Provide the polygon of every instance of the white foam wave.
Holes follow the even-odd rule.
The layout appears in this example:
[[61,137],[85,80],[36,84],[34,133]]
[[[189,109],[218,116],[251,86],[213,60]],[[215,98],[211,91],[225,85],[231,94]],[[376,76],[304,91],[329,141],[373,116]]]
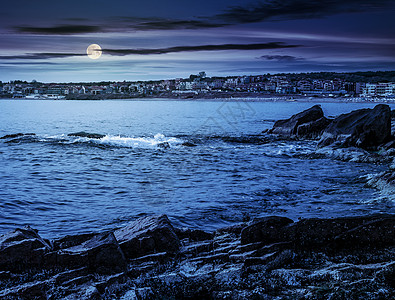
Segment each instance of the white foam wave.
[[307,143],[300,144],[300,143],[295,144],[285,143],[282,143],[274,145],[270,144],[263,145],[262,148],[265,149],[265,154],[269,156],[280,156],[285,155],[289,156],[308,155],[314,152],[314,146],[311,145]]
[[162,145],[167,145],[171,147],[178,146],[184,142],[182,140],[174,137],[167,137],[162,134],[157,134],[152,137],[126,137],[106,135],[106,136],[100,139],[95,139],[95,142],[100,144],[107,145],[122,147],[133,148],[156,148]]
[[91,143],[102,145],[112,146],[116,147],[135,148],[158,148],[177,147],[181,145],[184,141],[175,137],[167,137],[164,135],[159,133],[155,135],[150,137],[126,137],[120,136],[106,135],[102,138],[95,138],[81,137],[69,136],[64,134],[60,135],[45,135],[40,138],[39,141],[44,142],[54,142],[58,141],[64,144]]
[[354,162],[361,163],[372,163],[385,162],[386,158],[369,152],[365,150],[358,148],[351,147],[349,148],[340,148],[336,149],[329,147],[325,147],[316,150],[316,153],[324,155],[329,158],[344,161]]

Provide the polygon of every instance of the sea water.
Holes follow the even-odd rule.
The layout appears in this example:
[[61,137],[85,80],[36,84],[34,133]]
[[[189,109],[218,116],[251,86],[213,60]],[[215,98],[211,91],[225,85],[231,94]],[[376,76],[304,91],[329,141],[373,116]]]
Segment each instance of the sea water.
[[[120,227],[141,216],[156,214],[167,214],[175,226],[212,230],[253,218],[272,215],[286,216],[295,219],[313,217],[332,217],[378,213],[395,212],[393,201],[378,191],[366,186],[366,177],[384,170],[389,166],[384,164],[343,161],[324,155],[316,155],[316,141],[283,141],[267,142],[259,136],[263,130],[271,128],[275,120],[285,118],[319,103],[295,102],[255,102],[241,100],[228,102],[200,100],[189,101],[171,100],[117,100],[95,101],[32,100],[0,100],[0,137],[21,132],[35,134],[0,140],[0,234],[17,227],[28,225],[39,230],[41,235],[51,237]],[[327,117],[375,105],[368,103],[326,103],[320,103]],[[67,134],[81,131],[105,135],[102,139],[71,136]]]

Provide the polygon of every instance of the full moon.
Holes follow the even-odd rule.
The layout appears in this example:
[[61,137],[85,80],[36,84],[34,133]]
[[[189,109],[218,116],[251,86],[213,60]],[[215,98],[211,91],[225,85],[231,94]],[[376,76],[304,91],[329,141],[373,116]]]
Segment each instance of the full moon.
[[86,51],[89,58],[94,59],[98,59],[102,55],[102,51],[100,46],[97,44],[92,44],[88,46],[87,51]]

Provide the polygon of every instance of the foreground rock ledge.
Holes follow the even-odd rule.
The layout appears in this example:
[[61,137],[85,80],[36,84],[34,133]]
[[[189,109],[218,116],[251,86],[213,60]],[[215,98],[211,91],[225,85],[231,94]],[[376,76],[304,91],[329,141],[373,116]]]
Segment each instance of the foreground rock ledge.
[[166,215],[141,218],[124,227],[111,232],[96,233],[70,236],[54,240],[46,240],[40,237],[37,231],[29,227],[18,229],[0,236],[0,299],[7,299],[393,299],[395,295],[395,215],[382,215],[328,219],[306,219],[295,222],[287,218],[275,216],[257,219],[247,224],[239,224],[210,233],[199,230],[174,228]]

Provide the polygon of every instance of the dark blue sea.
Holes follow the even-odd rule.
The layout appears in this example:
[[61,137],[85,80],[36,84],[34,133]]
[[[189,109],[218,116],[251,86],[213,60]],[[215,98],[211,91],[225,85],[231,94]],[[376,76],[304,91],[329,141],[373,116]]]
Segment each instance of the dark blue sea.
[[[319,103],[294,102],[202,101],[139,100],[89,101],[23,100],[0,100],[0,136],[18,133],[33,133],[37,135],[0,139],[0,234],[26,224],[38,229],[41,235],[50,237],[119,227],[141,216],[153,214],[167,214],[175,225],[211,230],[260,216],[279,215],[294,219],[312,217],[332,217],[387,212],[395,213],[393,200],[366,185],[366,178],[387,168],[385,164],[338,160],[324,155],[315,155],[316,141],[279,141],[267,143],[258,136],[265,129],[271,128],[275,120],[285,118]],[[373,107],[375,104],[339,103],[321,103],[326,116],[333,116],[364,107]],[[68,136],[68,134],[81,131],[104,134],[101,139]]]

